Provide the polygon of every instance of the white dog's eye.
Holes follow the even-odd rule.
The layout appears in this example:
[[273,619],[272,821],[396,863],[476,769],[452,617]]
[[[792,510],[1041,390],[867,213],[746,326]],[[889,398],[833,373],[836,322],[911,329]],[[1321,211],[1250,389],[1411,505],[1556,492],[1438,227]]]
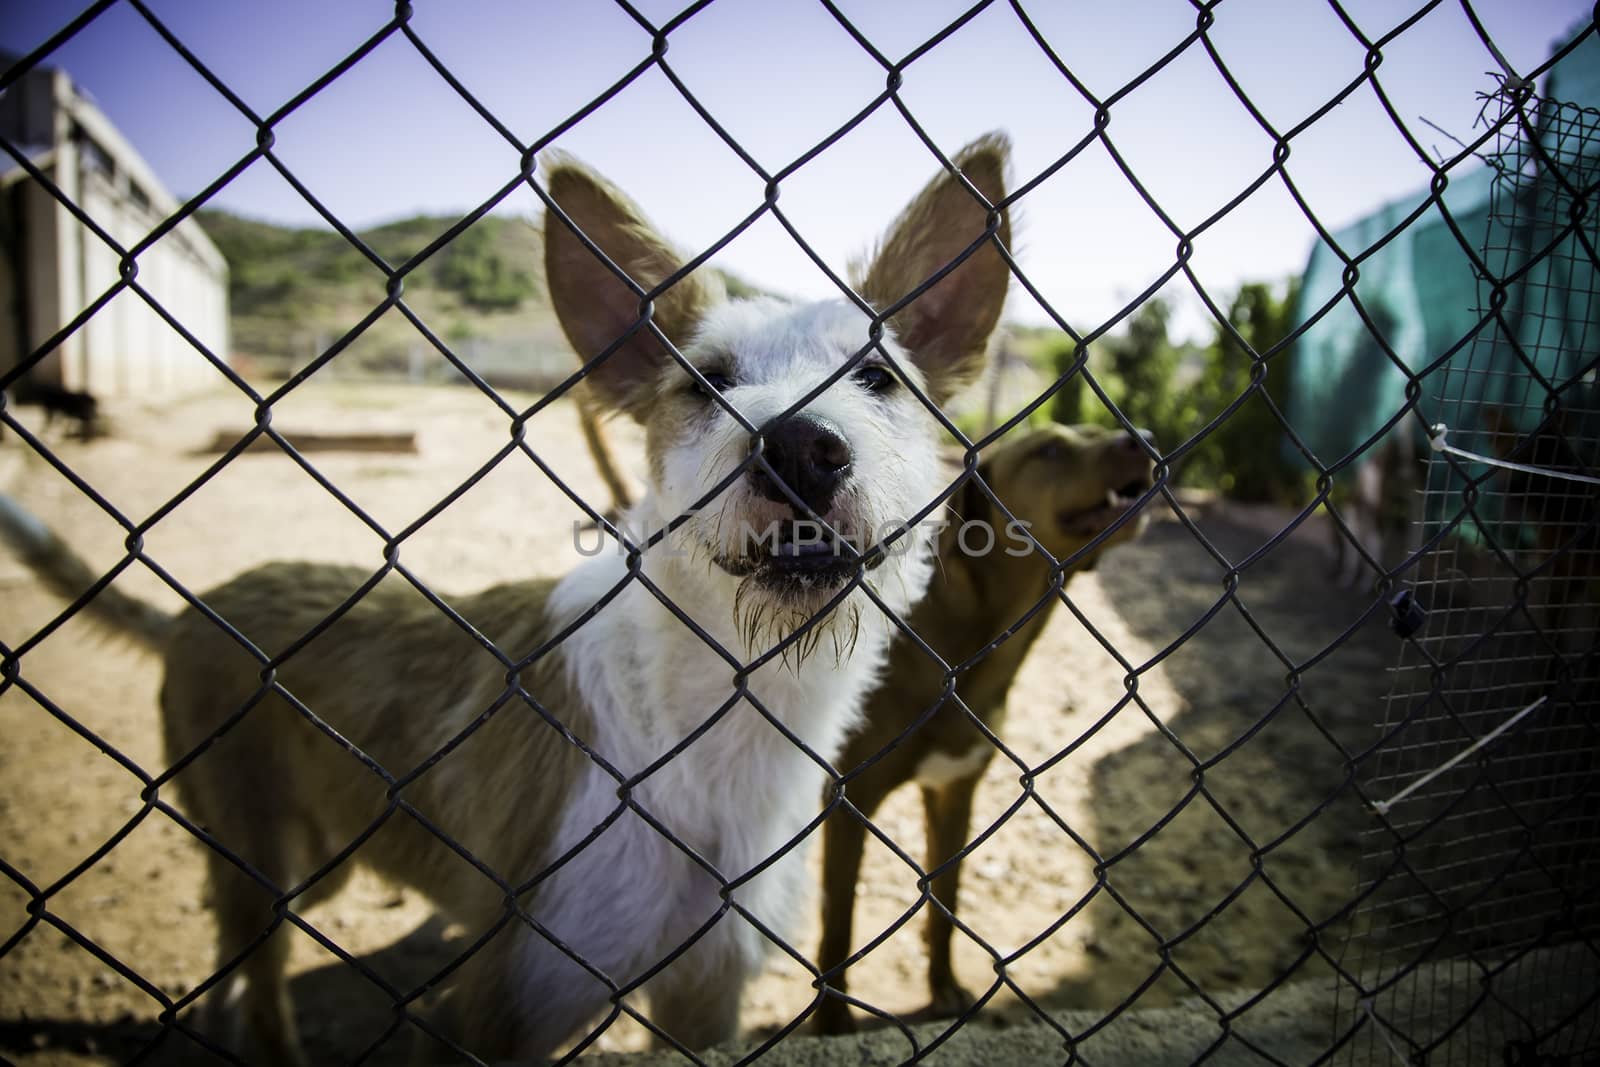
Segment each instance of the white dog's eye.
[[701,371],[707,385],[703,386],[698,382],[693,382],[692,387],[695,391],[709,396],[708,388],[717,393],[722,393],[735,384],[733,379],[730,375],[717,371]]
[[875,393],[884,393],[891,389],[895,383],[894,375],[885,366],[874,364],[859,368],[854,374],[854,379],[870,392]]

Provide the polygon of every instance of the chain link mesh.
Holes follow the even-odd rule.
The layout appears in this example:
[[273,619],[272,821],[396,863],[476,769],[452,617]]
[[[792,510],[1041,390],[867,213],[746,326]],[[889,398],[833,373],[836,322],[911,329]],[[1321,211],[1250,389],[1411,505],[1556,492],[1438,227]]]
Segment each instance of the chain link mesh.
[[[795,1035],[828,990],[811,950],[764,926],[732,892],[759,872],[719,872],[636,799],[635,791],[743,701],[804,748],[746,685],[751,671],[806,638],[813,620],[752,663],[724,648],[637,566],[669,530],[637,539],[573,486],[528,435],[591,371],[580,366],[525,407],[492,386],[406,301],[406,284],[438,253],[521,188],[554,209],[539,168],[541,153],[647,73],[658,72],[766,188],[761,203],[645,297],[658,297],[761,219],[775,220],[816,267],[880,329],[895,309],[867,309],[778,204],[782,185],[874,114],[895,114],[947,171],[953,163],[897,91],[913,66],[987,8],[1008,11],[1094,116],[1091,130],[996,207],[1023,205],[1040,184],[1093,146],[1103,148],[1177,245],[1173,261],[1147,289],[1091,330],[1074,329],[1002,246],[1012,277],[1072,340],[1063,375],[982,434],[971,435],[922,397],[960,453],[962,476],[911,519],[920,520],[972,485],[1007,507],[974,473],[983,454],[1078,380],[1133,433],[1097,372],[1090,347],[1175,279],[1191,288],[1252,363],[1248,386],[1186,441],[1163,442],[1150,504],[1172,512],[1148,569],[1105,580],[1118,598],[1185,597],[1188,621],[1141,661],[1066,589],[1071,560],[1048,559],[1052,576],[1033,611],[1058,602],[1083,631],[1085,653],[1115,660],[1126,689],[1076,737],[990,738],[1018,790],[948,863],[983,864],[986,842],[1019,824],[1093,868],[1091,882],[1059,900],[1055,918],[1018,947],[990,943],[974,909],[955,914],[929,892],[936,873],[882,817],[870,819],[848,801],[851,775],[806,748],[833,786],[815,819],[768,862],[799,848],[830,817],[858,818],[910,873],[916,893],[849,963],[861,961],[927,909],[941,909],[994,970],[993,985],[931,1034],[862,998],[852,1003],[896,1029],[908,1061],[930,1055],[1005,992],[1021,1017],[1053,1031],[1062,1062],[1098,1062],[1095,1036],[1133,1010],[1186,997],[1215,1026],[1198,1059],[1230,1051],[1287,1062],[1256,1023],[1291,984],[1314,979],[1332,1012],[1317,1061],[1580,1063],[1600,1053],[1596,1026],[1596,619],[1597,472],[1595,114],[1530,95],[1535,78],[1596,33],[1586,24],[1539,69],[1508,79],[1471,144],[1435,163],[1431,193],[1393,229],[1362,247],[1344,248],[1298,190],[1287,165],[1297,140],[1358,91],[1372,90],[1419,159],[1431,158],[1385,97],[1378,65],[1438,2],[1370,39],[1336,2],[1330,6],[1368,58],[1363,72],[1293,128],[1276,128],[1244,91],[1208,35],[1221,5],[1196,2],[1193,32],[1113,94],[1097,96],[1053,49],[1023,3],[981,2],[897,60],[886,54],[834,3],[821,6],[883,74],[883,91],[785,167],[764,168],[693,94],[667,57],[672,36],[712,4],[704,0],[659,25],[617,0],[653,43],[631,68],[564,121],[525,143],[478,100],[414,27],[407,1],[355,49],[270,114],[254,111],[141,0],[99,0],[0,76],[0,91],[12,87],[113,6],[129,7],[256,132],[255,146],[146,234],[118,236],[66,194],[20,145],[0,137],[0,151],[119,259],[118,277],[1,378],[0,426],[117,527],[126,551],[38,631],[0,649],[0,689],[69,730],[130,776],[128,817],[60,876],[40,882],[10,843],[0,845],[0,869],[25,917],[0,942],[0,962],[53,934],[145,997],[139,1017],[101,1037],[127,1063],[199,1050],[230,1063],[240,1055],[197,1021],[196,1007],[282,924],[296,928],[358,976],[389,1009],[388,1023],[342,1056],[363,1063],[394,1055],[397,1035],[420,1029],[472,1063],[471,1036],[441,1032],[417,1005],[507,923],[521,923],[549,938],[610,990],[611,1007],[565,1054],[580,1057],[624,1016],[697,1063],[631,996],[730,910],[761,930],[785,966],[819,991],[804,1009],[752,1042],[742,1059],[759,1059]],[[30,674],[28,661],[125,572],[149,572],[259,664],[261,690],[216,731],[221,736],[270,692],[285,700],[387,798],[382,814],[299,885],[276,885],[171,802],[168,786],[211,745],[137,761]],[[629,776],[573,734],[521,680],[593,613],[529,652],[497,646],[401,560],[410,542],[505,465],[523,462],[626,548],[630,582],[640,585],[720,655],[737,681],[726,702],[650,767]],[[618,806],[580,847],[628,812],[720,883],[724,909],[647,973],[622,986],[559,943],[520,903],[550,870],[519,884],[484,863],[410,802],[406,789],[507,706],[541,716],[617,786]],[[140,259],[249,167],[265,163],[382,276],[386,295],[281,384],[259,389],[167,309],[141,278]],[[389,262],[317,198],[275,151],[275,128],[390,41],[405,43],[520,159],[519,172],[412,256]],[[151,309],[253,412],[254,425],[149,514],[129,514],[21,413],[12,395],[27,374],[121,298]],[[382,561],[334,613],[287,649],[258,648],[145,545],[148,537],[266,439],[375,539]],[[273,420],[383,317],[396,313],[511,429],[485,463],[398,522],[380,520]],[[277,678],[280,666],[389,579],[414,587],[505,673],[506,689],[475,723],[414,769],[388,768],[348,741]],[[271,895],[275,921],[229,963],[176,991],[142,959],[119,957],[56,904],[149,821],[169,821]],[[501,924],[451,942],[451,959],[405,984],[300,912],[300,901],[393,819],[419,825],[506,895]],[[1107,131],[1122,99],[1182,56],[1209,62],[1272,143],[1271,163],[1208,218],[1186,229],[1166,211]],[[1270,182],[1280,185],[1344,265],[1344,286],[1281,342],[1256,352],[1191,268],[1195,243]],[[1381,412],[1381,430],[1348,455],[1319,456],[1265,386],[1267,373],[1335,307],[1352,307],[1405,387],[1403,404]],[[1402,358],[1355,288],[1364,264],[1425,213],[1441,215],[1482,280],[1475,328],[1418,364]],[[1172,485],[1172,470],[1248,405],[1258,405],[1315,474],[1316,494],[1282,524],[1266,530],[1202,522],[1200,505]],[[1353,530],[1333,489],[1392,432],[1425,431],[1442,440],[1472,454],[1433,453],[1409,557],[1387,565]],[[1377,586],[1332,629],[1294,626],[1294,547],[1324,515],[1365,563]],[[1102,1002],[1087,1022],[1063,1015],[1029,968],[1031,952],[1086,925]],[[1255,663],[1226,720],[1163,713],[1159,676],[1219,660]],[[1101,759],[1093,776],[1107,809],[1097,836],[1050,800],[1047,782],[1133,717],[1147,735]],[[1483,151],[1498,167],[1488,248],[1454,225],[1443,189]],[[1338,706],[1358,691],[1328,677],[1389,657],[1397,639],[1401,656],[1377,731],[1358,727],[1368,710]],[[1241,971],[1231,956],[1267,913],[1296,932],[1267,968]],[[1277,811],[1254,796],[1252,776],[1286,771],[1258,754],[1280,743],[1305,778]],[[1171,786],[1156,795],[1131,795],[1118,770],[1137,758],[1165,766]],[[955,682],[972,663],[947,663],[897,616],[901,639],[919,644],[956,704]],[[1341,863],[1356,825],[1367,827],[1357,885]],[[1206,854],[1170,854],[1179,827],[1194,824]],[[1192,885],[1163,884],[1162,851],[1193,875]],[[715,496],[763,458],[757,451],[707,495]],[[1472,755],[1419,783],[1430,771],[1473,744]],[[1404,636],[1374,635],[1393,613]],[[1461,5],[1491,52],[1495,47],[1465,0]],[[966,254],[994,241],[996,217]],[[1531,707],[1502,737],[1493,728]],[[1482,1023],[1492,1008],[1514,1023]]]

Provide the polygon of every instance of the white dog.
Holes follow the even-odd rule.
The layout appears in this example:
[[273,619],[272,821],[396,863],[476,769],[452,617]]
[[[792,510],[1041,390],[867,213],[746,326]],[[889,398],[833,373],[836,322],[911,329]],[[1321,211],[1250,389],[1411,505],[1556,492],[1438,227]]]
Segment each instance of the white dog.
[[[555,583],[524,582],[448,600],[454,619],[395,574],[356,595],[372,577],[361,569],[299,563],[267,564],[199,597],[205,606],[168,617],[107,587],[88,606],[100,619],[164,655],[163,722],[183,814],[238,860],[207,850],[220,934],[219,956],[246,1045],[274,1063],[301,1058],[284,976],[288,920],[337,888],[357,860],[421,891],[470,931],[471,954],[449,977],[448,1011],[428,1023],[483,1058],[547,1056],[614,1000],[644,989],[652,1024],[672,1040],[697,1048],[735,1036],[741,987],[802,904],[804,867],[796,844],[817,812],[826,773],[882,663],[892,623],[860,586],[867,583],[895,613],[908,610],[930,577],[929,536],[918,526],[885,548],[883,536],[946,490],[936,459],[937,423],[909,386],[940,402],[979,371],[1006,293],[1004,189],[1005,140],[989,136],[968,148],[906,208],[857,285],[867,303],[892,313],[880,346],[869,347],[870,317],[852,302],[727,301],[703,270],[657,294],[642,325],[641,298],[683,263],[620,192],[570,160],[549,170],[544,250],[551,298],[598,401],[645,423],[649,491],[627,516],[625,531],[672,529],[634,561],[608,550]],[[96,576],[43,527],[0,497],[0,530],[60,594],[77,597]],[[636,292],[587,247],[561,213],[640,288]],[[801,536],[798,519],[815,517],[841,535]],[[672,358],[655,328],[700,372],[697,381]],[[939,282],[902,307],[906,296],[965,254]]]

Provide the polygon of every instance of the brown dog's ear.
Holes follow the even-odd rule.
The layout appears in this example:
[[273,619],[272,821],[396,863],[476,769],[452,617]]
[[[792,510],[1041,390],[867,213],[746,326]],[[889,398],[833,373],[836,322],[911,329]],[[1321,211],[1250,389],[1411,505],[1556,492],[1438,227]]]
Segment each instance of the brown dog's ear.
[[[588,362],[612,345],[640,319],[640,297],[605,265],[555,212],[546,211],[544,222],[544,255],[547,284],[553,306],[566,337],[581,360]],[[548,189],[552,199],[574,224],[645,292],[682,267],[683,260],[665,239],[658,235],[637,206],[619,190],[577,162],[557,156],[549,172]],[[589,372],[586,381],[604,405],[641,417],[670,354],[643,324],[618,349]],[[697,270],[654,300],[653,321],[676,346],[685,345],[709,307],[724,296],[709,272]]]
[[[991,206],[1004,199],[1009,140],[996,132],[971,143],[951,160],[988,204],[981,203],[953,174],[942,173],[925,187],[894,223],[859,285],[861,295],[877,309],[891,307],[954,260],[986,232]],[[978,376],[983,367],[988,339],[999,319],[1009,283],[1009,269],[990,239],[938,282],[892,317],[895,334],[928,379],[930,397],[939,404]],[[995,238],[1009,247],[1009,216],[1002,210]]]

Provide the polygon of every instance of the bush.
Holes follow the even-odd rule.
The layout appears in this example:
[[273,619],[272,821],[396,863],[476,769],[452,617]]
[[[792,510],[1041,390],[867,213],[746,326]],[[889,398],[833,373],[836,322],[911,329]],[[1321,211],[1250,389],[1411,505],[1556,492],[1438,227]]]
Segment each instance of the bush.
[[[1276,500],[1294,495],[1302,476],[1283,458],[1283,429],[1252,383],[1255,360],[1219,325],[1209,346],[1177,345],[1169,337],[1170,306],[1158,297],[1144,302],[1128,317],[1121,332],[1103,337],[1091,347],[1088,367],[1110,399],[1134,427],[1151,430],[1161,451],[1171,453],[1186,443],[1237,398],[1249,392],[1243,403],[1211,433],[1191,448],[1174,464],[1173,477],[1177,483],[1218,489],[1242,500]],[[1229,305],[1228,320],[1256,353],[1264,353],[1291,331],[1296,285],[1292,282],[1281,300],[1266,283],[1244,284]],[[1078,373],[1065,380],[1052,401],[1051,416],[1062,423],[1119,424]],[[1285,396],[1291,361],[1288,351],[1276,354],[1265,364],[1263,388],[1276,401]],[[1073,363],[1073,343],[1063,334],[1054,343],[1053,365],[1058,375],[1065,373]]]
[[[1189,391],[1180,387],[1185,361],[1193,354],[1190,349],[1174,345],[1167,334],[1171,308],[1157,297],[1143,303],[1128,317],[1121,333],[1104,336],[1091,346],[1088,367],[1106,394],[1134,427],[1151,431],[1168,450],[1189,436],[1188,424],[1191,419]],[[1087,385],[1081,372],[1068,377],[1054,398],[1052,416],[1063,423],[1084,422],[1116,427],[1119,423]],[[1059,376],[1073,365],[1073,344],[1063,335],[1058,342],[1054,366]]]
[[[1284,428],[1263,394],[1282,410],[1292,366],[1292,353],[1286,349],[1269,358],[1260,372],[1261,384],[1197,449],[1196,462],[1204,468],[1210,483],[1240,500],[1279,501],[1294,495],[1302,476],[1284,457]],[[1248,283],[1241,288],[1228,308],[1228,320],[1257,355],[1264,355],[1292,331],[1298,281],[1291,281],[1282,300],[1264,283]],[[1197,391],[1207,410],[1214,415],[1247,391],[1257,371],[1251,354],[1219,325],[1207,356]]]

